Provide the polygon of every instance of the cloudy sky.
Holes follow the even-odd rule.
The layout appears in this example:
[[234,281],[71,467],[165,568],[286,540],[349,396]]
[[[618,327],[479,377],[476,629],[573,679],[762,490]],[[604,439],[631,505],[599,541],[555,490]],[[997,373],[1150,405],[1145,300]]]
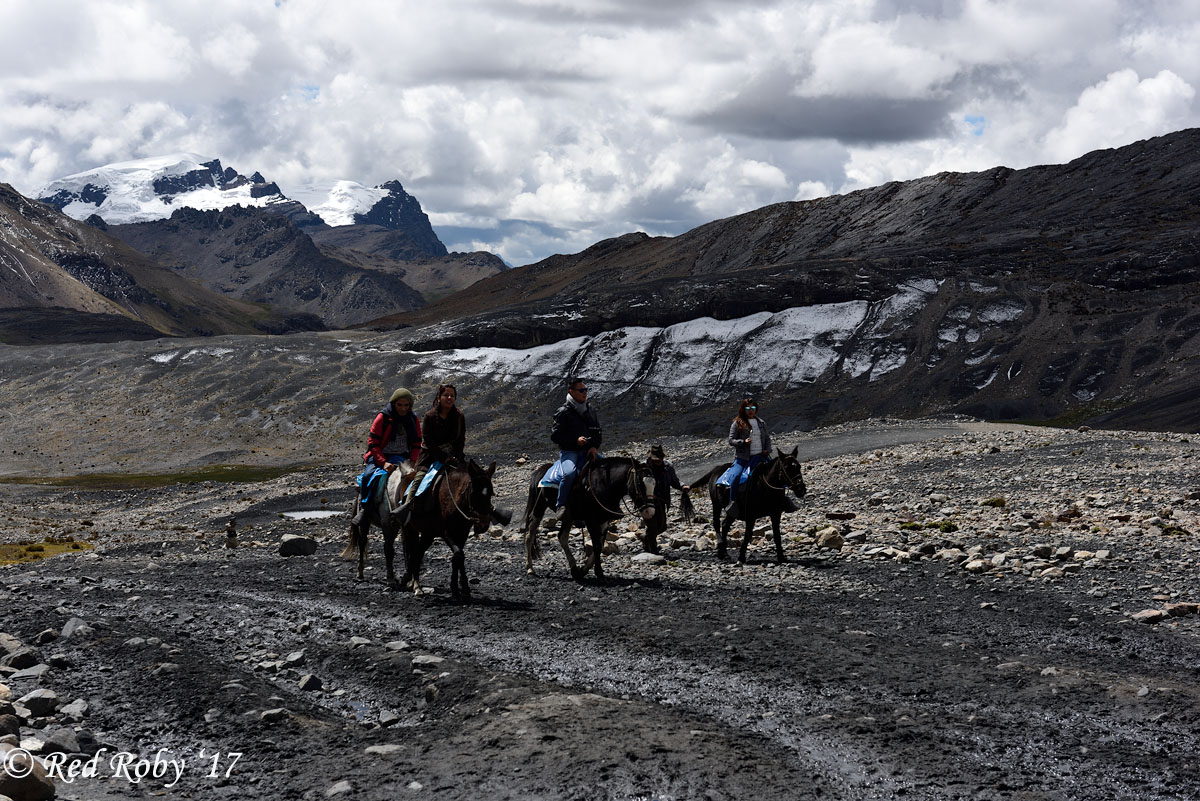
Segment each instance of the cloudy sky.
[[633,230],[672,236],[707,221],[781,201],[802,200],[940,172],[1065,162],[1084,153],[1200,124],[1200,0],[440,0],[173,0],[6,0],[0,4],[0,179],[31,195],[52,179],[116,161],[182,152],[214,157],[246,174],[258,170],[289,194],[342,178],[370,185],[397,178],[418,199],[451,250],[491,250],[517,266]]

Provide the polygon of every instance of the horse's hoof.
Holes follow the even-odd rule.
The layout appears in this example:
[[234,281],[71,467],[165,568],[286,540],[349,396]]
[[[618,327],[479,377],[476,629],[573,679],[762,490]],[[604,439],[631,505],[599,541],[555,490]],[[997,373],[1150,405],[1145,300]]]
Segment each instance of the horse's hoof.
[[388,581],[388,587],[390,591],[396,592],[402,590],[402,585],[397,581]]
[[716,553],[718,559],[724,562],[729,562],[730,558],[728,552],[724,550],[718,549],[717,554]]

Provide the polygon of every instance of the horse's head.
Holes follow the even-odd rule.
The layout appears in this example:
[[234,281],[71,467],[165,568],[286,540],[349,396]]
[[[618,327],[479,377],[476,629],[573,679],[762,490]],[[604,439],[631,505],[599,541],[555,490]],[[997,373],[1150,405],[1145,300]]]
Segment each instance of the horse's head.
[[486,532],[489,527],[489,520],[493,512],[494,490],[492,480],[497,463],[493,462],[486,469],[481,467],[473,459],[468,462],[468,473],[470,477],[469,506],[474,525],[474,530],[477,535]]
[[647,521],[651,520],[655,515],[655,509],[652,495],[646,485],[647,481],[654,481],[648,466],[639,463],[637,459],[631,459],[631,464],[627,479],[627,491],[640,516]]
[[802,498],[806,493],[806,485],[803,477],[801,465],[798,459],[798,446],[789,454],[777,449],[777,458],[776,463],[779,474],[779,480],[792,490],[797,498]]

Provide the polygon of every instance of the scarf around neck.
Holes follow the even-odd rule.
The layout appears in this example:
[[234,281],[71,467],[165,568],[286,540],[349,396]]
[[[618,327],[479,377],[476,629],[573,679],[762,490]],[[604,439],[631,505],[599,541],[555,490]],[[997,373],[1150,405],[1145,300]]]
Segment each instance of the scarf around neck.
[[585,414],[587,407],[587,403],[585,402],[581,403],[577,401],[568,393],[566,397],[567,403],[577,412],[581,415]]

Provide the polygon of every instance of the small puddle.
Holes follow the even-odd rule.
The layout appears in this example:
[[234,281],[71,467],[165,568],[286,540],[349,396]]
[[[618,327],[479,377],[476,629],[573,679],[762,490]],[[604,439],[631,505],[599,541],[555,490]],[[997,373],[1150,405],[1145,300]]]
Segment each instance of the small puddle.
[[302,520],[327,518],[339,515],[344,514],[344,510],[326,510],[308,510],[288,511],[280,513],[286,518]]

